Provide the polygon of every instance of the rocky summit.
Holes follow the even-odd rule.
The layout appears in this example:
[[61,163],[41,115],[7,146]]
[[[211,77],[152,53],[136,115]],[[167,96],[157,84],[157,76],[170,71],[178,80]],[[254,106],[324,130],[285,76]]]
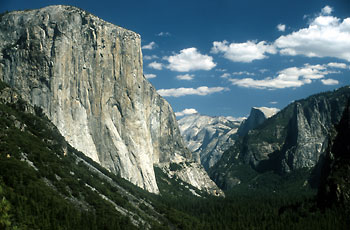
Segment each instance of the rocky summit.
[[324,155],[328,145],[330,133],[334,126],[339,123],[343,112],[350,97],[350,87],[346,86],[335,91],[317,94],[309,97],[305,99],[293,102],[274,116],[264,122],[255,129],[251,130],[244,136],[238,139],[235,144],[229,150],[225,152],[220,160],[211,171],[211,177],[218,183],[220,187],[227,188],[234,186],[233,181],[240,180],[235,173],[235,166],[244,164],[252,167],[252,168],[261,172],[270,171],[274,171],[282,174],[305,168],[312,169],[319,163],[320,156]]
[[239,136],[243,136],[249,132],[249,130],[251,130],[257,127],[262,124],[265,120],[271,117],[279,111],[280,110],[276,108],[260,107],[253,107],[251,110],[249,117],[245,120],[243,121],[238,130],[237,133]]
[[196,115],[186,116],[178,121],[180,131],[188,148],[192,151],[193,157],[196,161],[202,164],[206,170],[213,166],[221,157],[224,151],[233,145],[237,136],[236,134],[237,130],[241,123],[241,119],[236,119],[232,117],[212,117],[203,115],[195,114]]
[[[191,155],[182,140],[175,116],[170,106],[156,91],[143,75],[143,66],[140,35],[102,20],[95,16],[77,8],[68,6],[50,6],[37,10],[17,11],[0,15],[0,79],[19,91],[27,102],[42,108],[44,112],[71,145],[110,171],[153,193],[159,192],[154,173],[154,165],[166,165],[175,160],[192,161]],[[202,178],[188,179],[188,183],[194,182],[198,185],[198,180],[208,180],[208,175],[204,172]],[[213,190],[217,189],[213,182]]]

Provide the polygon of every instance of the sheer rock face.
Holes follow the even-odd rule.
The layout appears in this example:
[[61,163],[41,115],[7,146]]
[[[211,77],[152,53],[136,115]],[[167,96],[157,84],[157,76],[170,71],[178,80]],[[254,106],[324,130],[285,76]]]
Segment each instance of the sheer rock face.
[[273,170],[280,173],[287,173],[297,169],[306,168],[312,169],[318,164],[320,157],[325,151],[328,145],[329,134],[334,125],[339,122],[343,111],[350,96],[350,87],[347,86],[332,92],[321,93],[302,100],[297,101],[291,104],[253,130],[249,131],[246,135],[238,139],[233,147],[224,153],[221,159],[210,172],[211,176],[220,187],[232,187],[229,183],[230,179],[235,178],[233,171],[233,165],[246,164],[251,166],[259,171],[268,171]]
[[67,6],[51,6],[37,10],[13,12],[0,16],[0,79],[21,92],[24,99],[33,105],[40,106],[70,144],[109,170],[120,175],[135,184],[151,192],[158,193],[153,166],[155,164],[167,163],[179,157],[191,161],[191,155],[183,143],[173,111],[169,105],[143,76],[142,64],[141,40],[138,34],[106,22],[82,10]]
[[349,212],[350,208],[350,144],[349,140],[350,134],[350,107],[348,101],[348,104],[338,125],[336,125],[334,135],[330,135],[329,145],[326,152],[324,163],[322,168],[321,181],[318,192],[318,202],[320,206],[327,207],[334,205],[346,207]]
[[275,108],[261,107],[253,107],[251,110],[249,117],[245,120],[242,123],[237,132],[237,133],[239,136],[243,136],[245,135],[251,130],[257,127],[262,124],[265,120],[271,117],[276,114],[279,110]]

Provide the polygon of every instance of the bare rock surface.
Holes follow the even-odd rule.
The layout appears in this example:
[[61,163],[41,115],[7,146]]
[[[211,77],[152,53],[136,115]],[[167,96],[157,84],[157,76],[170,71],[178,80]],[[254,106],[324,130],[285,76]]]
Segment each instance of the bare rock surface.
[[109,170],[153,193],[159,193],[153,168],[154,164],[166,163],[179,156],[186,160],[191,160],[191,154],[185,146],[181,137],[175,116],[170,106],[156,91],[143,75],[143,67],[140,35],[102,20],[95,16],[75,7],[58,5],[35,10],[11,12],[0,16],[0,79],[21,92],[22,97],[32,105],[39,106],[71,145]]

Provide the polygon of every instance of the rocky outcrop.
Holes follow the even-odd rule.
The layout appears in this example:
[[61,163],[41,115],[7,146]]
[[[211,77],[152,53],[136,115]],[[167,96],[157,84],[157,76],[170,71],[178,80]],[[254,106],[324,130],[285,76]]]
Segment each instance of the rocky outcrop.
[[350,136],[350,106],[349,103],[346,109],[345,109],[341,120],[337,126],[336,124],[336,138],[331,138],[329,146],[327,149],[324,162],[322,169],[322,177],[318,192],[318,202],[321,207],[341,206],[345,207],[350,212],[350,146],[349,138]]
[[222,187],[230,188],[230,178],[235,178],[233,171],[234,165],[247,164],[259,171],[268,171],[273,170],[280,173],[287,173],[297,169],[306,168],[312,169],[318,162],[321,156],[325,151],[328,145],[328,139],[329,133],[333,126],[339,122],[348,99],[350,96],[350,87],[347,86],[332,92],[323,93],[312,96],[306,99],[294,102],[253,130],[249,131],[246,135],[237,140],[234,146],[224,153],[221,159],[210,173],[212,178]]
[[279,110],[277,108],[259,107],[253,107],[251,110],[249,117],[245,120],[242,123],[237,132],[237,133],[239,136],[243,136],[245,135],[251,130],[257,127],[262,124],[265,120],[271,117],[276,114]]
[[153,164],[167,163],[178,157],[191,160],[191,155],[183,143],[174,114],[170,106],[156,91],[143,75],[141,45],[141,39],[138,34],[106,22],[97,17],[77,8],[68,6],[50,6],[42,9],[8,13],[0,17],[0,79],[21,92],[24,99],[32,104],[42,108],[44,112],[70,144],[112,172],[153,193],[158,193]]
[[213,117],[196,114],[197,115],[186,116],[178,121],[180,131],[188,147],[192,152],[193,158],[198,162],[202,164],[206,170],[213,166],[221,157],[224,151],[234,144],[236,137],[236,133],[238,128],[241,123],[241,119],[236,119],[232,117]]
[[196,162],[183,161],[175,161],[164,167],[162,167],[163,172],[164,172],[171,178],[175,177],[190,184],[194,187],[198,188],[203,191],[216,196],[225,196],[224,192],[216,186],[216,185],[210,178],[202,166]]

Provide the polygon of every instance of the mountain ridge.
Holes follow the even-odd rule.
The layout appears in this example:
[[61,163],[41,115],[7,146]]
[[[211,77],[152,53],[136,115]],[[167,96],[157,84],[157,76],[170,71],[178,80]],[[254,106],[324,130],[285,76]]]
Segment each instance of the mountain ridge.
[[224,151],[226,151],[229,147],[235,143],[239,136],[243,136],[247,133],[261,124],[267,119],[274,115],[279,110],[275,108],[261,107],[253,107],[248,118],[235,118],[231,116],[211,116],[198,114],[184,116],[184,117],[178,120],[180,131],[188,148],[192,151],[192,155],[195,160],[203,165],[207,171],[219,161]]
[[250,114],[247,119],[243,121],[239,128],[238,127],[237,133],[239,136],[243,136],[247,134],[250,130],[254,129],[264,122],[267,119],[271,117],[277,113],[280,110],[276,108],[260,107],[252,107]]
[[350,97],[350,87],[346,86],[333,91],[316,94],[304,99],[293,102],[274,116],[267,120],[259,126],[242,137],[228,150],[224,153],[222,158],[209,173],[214,181],[222,188],[232,188],[235,183],[228,182],[235,178],[234,172],[235,165],[243,164],[248,165],[254,169],[262,172],[271,170],[280,173],[287,173],[297,169],[306,168],[310,169],[314,168],[327,147],[328,135],[331,128],[339,121],[348,97]]
[[[46,7],[38,10],[10,12],[2,15],[0,23],[0,79],[22,92],[24,100],[40,108],[57,127],[70,144],[112,172],[151,192],[159,193],[154,171],[154,165],[168,165],[175,160],[192,161],[191,154],[184,145],[172,108],[156,91],[143,75],[143,65],[140,35],[102,20],[97,17],[75,7],[59,5]],[[211,188],[218,190],[213,182],[204,189],[210,192]],[[195,167],[194,172],[202,169]],[[210,181],[208,175],[205,180]]]
[[[175,199],[187,197],[193,198],[194,194],[201,199],[210,197],[206,191],[202,191],[180,180],[176,176],[172,178],[156,169],[156,177],[160,187],[160,195],[149,193],[117,175],[113,174],[91,159],[75,149],[66,141],[57,128],[46,116],[40,107],[30,105],[21,98],[21,94],[4,83],[0,80],[0,199],[0,229],[7,229],[130,229],[151,229],[180,223],[169,216],[174,214],[174,210],[170,208],[166,209],[161,201],[172,192],[171,198]],[[182,216],[186,214],[177,210],[176,214]],[[166,181],[166,188],[161,182]],[[2,208],[5,203],[6,209]]]
[[202,164],[207,171],[211,167],[220,159],[222,154],[228,147],[234,143],[235,139],[235,135],[240,124],[240,119],[236,119],[232,117],[228,117],[220,116],[214,117],[203,115],[198,114],[182,117],[178,122],[181,134],[183,136],[184,140],[188,147],[192,152],[193,157],[197,162]]

